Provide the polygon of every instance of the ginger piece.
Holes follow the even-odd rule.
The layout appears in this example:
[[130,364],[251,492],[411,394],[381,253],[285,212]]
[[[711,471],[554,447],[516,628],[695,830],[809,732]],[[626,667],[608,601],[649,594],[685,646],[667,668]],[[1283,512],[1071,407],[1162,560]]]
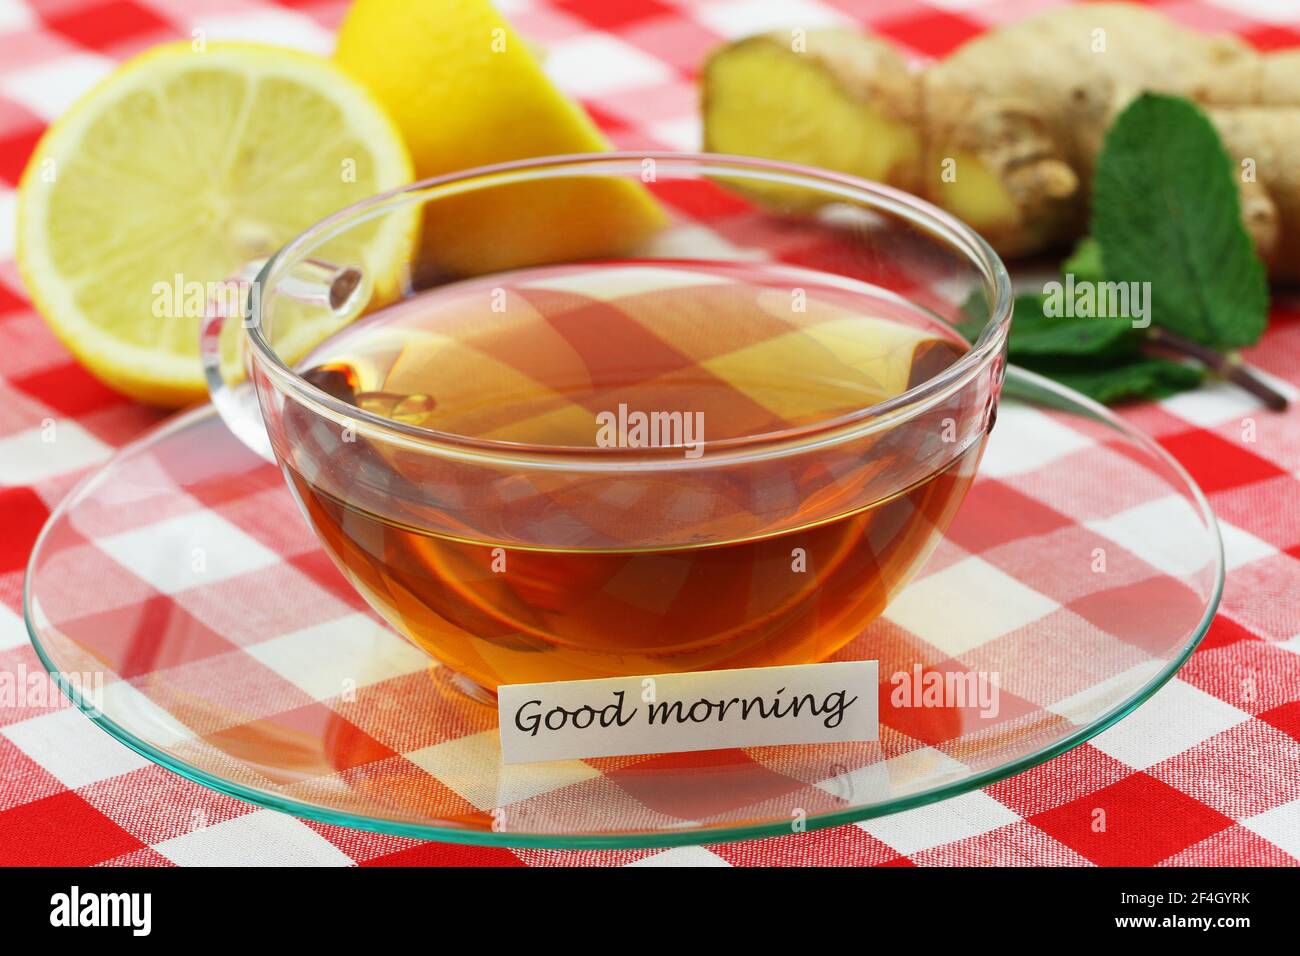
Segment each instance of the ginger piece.
[[[704,88],[705,148],[712,151],[764,156],[851,173],[864,178],[906,186],[919,170],[919,87],[915,77],[893,47],[883,40],[839,31],[812,31],[806,37],[806,52],[797,52],[792,35],[777,33],[754,36],[732,44],[706,62]],[[771,200],[799,204],[806,201],[807,192],[775,185],[748,189]]]
[[[910,71],[885,40],[830,31],[807,34],[807,52],[794,51],[781,33],[725,45],[711,57],[703,77],[707,148],[813,164],[884,182],[915,192],[969,222],[1004,256],[1027,255],[1069,245],[1086,230],[1092,170],[1110,124],[1137,94],[1147,91],[1184,96],[1205,106],[1231,155],[1256,175],[1240,177],[1244,222],[1274,278],[1300,278],[1300,176],[1287,150],[1289,130],[1300,134],[1300,50],[1260,54],[1235,37],[1206,35],[1180,26],[1154,10],[1128,3],[1066,6],[987,32],[927,68]],[[910,139],[899,124],[911,124]]]
[[1296,155],[1297,145],[1290,142],[1288,134],[1300,136],[1300,105],[1222,108],[1210,108],[1209,114],[1230,154],[1246,160],[1257,178],[1242,183],[1243,220],[1272,276],[1289,279],[1300,278],[1300,169]]

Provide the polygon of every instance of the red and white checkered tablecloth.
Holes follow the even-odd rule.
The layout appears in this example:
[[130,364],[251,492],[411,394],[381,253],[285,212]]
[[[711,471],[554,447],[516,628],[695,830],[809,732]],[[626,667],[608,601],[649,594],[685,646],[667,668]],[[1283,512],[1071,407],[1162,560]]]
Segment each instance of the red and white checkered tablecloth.
[[[1229,570],[1222,608],[1206,639],[1177,677],[1135,713],[1089,743],[1012,779],[953,800],[861,824],[753,842],[681,849],[572,852],[461,847],[365,833],[297,819],[220,796],[148,763],[73,711],[0,708],[0,864],[258,863],[279,864],[681,865],[1079,863],[1146,865],[1291,864],[1300,861],[1300,402],[1285,414],[1269,414],[1232,387],[1215,386],[1123,412],[1184,464],[1204,489],[1221,521]],[[30,306],[12,261],[17,180],[44,126],[119,61],[157,42],[205,30],[207,37],[254,39],[328,53],[343,0],[0,0],[0,672],[33,672],[40,668],[21,619],[22,570],[44,518],[76,481],[162,416],[105,388],[77,366]],[[620,148],[688,148],[699,145],[695,72],[706,53],[723,39],[769,28],[856,23],[891,37],[920,56],[939,55],[981,30],[1053,4],[1031,0],[715,0],[505,0],[499,4],[521,31],[545,47],[550,75],[583,102]],[[1154,4],[1189,26],[1237,32],[1267,49],[1300,44],[1300,9],[1282,0],[1171,0]],[[1246,357],[1300,395],[1300,300],[1278,296],[1268,336]],[[1109,839],[1098,841],[1087,823],[1094,807],[1107,807]],[[57,421],[60,441],[41,443],[41,428]]]

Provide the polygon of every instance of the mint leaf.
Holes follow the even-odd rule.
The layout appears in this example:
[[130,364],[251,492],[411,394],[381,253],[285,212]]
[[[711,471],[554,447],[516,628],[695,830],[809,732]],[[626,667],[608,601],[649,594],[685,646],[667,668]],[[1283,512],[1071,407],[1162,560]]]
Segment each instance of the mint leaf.
[[1018,360],[1040,355],[1106,355],[1133,351],[1136,347],[1133,326],[1124,319],[1054,317],[1046,315],[1044,295],[1019,296],[1015,303],[1009,346],[1010,354]]
[[1105,277],[1100,243],[1093,237],[1089,236],[1081,240],[1070,257],[1066,259],[1062,265],[1062,274],[1074,274],[1076,281],[1097,282],[1104,281]]
[[[1121,319],[1050,317],[1044,311],[1045,297],[1038,294],[1024,294],[1015,299],[1008,348],[1009,359],[1026,364],[1032,357],[1049,355],[1068,356],[1088,355],[1101,356],[1130,353],[1135,350],[1137,340],[1131,324]],[[972,319],[961,324],[958,329],[971,341],[984,326],[984,319]]]
[[1112,124],[1097,163],[1092,186],[1092,234],[1100,244],[1108,280],[1151,282],[1152,321],[1196,341],[1221,349],[1249,345],[1257,340],[1267,324],[1268,294],[1266,274],[1240,219],[1240,203],[1231,161],[1210,121],[1190,101],[1175,97],[1145,93],[1134,100]]
[[1051,378],[1104,404],[1141,399],[1156,399],[1197,387],[1204,379],[1204,371],[1199,367],[1165,359],[1140,357],[1109,363],[1083,358],[1057,357],[1022,363],[1033,371]]

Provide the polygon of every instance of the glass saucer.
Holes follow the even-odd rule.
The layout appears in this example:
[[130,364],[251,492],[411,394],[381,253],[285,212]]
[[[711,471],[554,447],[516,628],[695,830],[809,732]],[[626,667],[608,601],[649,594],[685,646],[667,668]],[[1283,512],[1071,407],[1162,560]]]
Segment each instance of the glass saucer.
[[1201,491],[1163,450],[1102,407],[1033,375],[1011,368],[996,425],[977,480],[945,541],[882,617],[836,657],[880,660],[880,740],[872,743],[774,747],[507,766],[499,764],[496,709],[463,692],[453,676],[376,621],[314,542],[276,469],[243,448],[208,406],[180,415],[143,436],[70,494],[50,518],[32,554],[25,586],[25,617],[36,651],[70,696],[106,731],[161,766],[223,793],[303,817],[375,831],[454,842],[557,848],[667,846],[779,835],[879,816],[960,794],[1025,770],[1092,737],[1139,706],[1179,668],[1205,632],[1220,598],[1224,566],[1217,528]]

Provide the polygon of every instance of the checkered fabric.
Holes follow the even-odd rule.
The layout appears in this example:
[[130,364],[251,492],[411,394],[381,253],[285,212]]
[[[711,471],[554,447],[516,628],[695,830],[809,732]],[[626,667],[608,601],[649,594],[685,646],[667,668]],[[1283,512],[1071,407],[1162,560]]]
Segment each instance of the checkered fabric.
[[[1300,407],[1270,415],[1233,388],[1213,386],[1123,413],[1187,466],[1209,497],[1223,527],[1229,572],[1223,604],[1206,640],[1174,680],[1129,717],[1090,742],[1017,777],[942,803],[850,826],[744,843],[679,849],[572,852],[461,847],[371,834],[300,820],[218,795],[148,763],[67,707],[0,708],[0,862],[62,864],[276,864],[685,865],[1069,863],[1126,864],[1295,864],[1300,856],[1300,421]],[[153,43],[204,28],[209,37],[237,36],[325,51],[345,4],[216,0],[170,4],[157,0],[0,0],[0,521],[0,670],[22,674],[40,669],[20,616],[23,565],[42,522],[71,485],[161,416],[109,392],[76,366],[29,306],[11,260],[16,181],[43,126],[118,61]],[[861,23],[923,56],[938,55],[977,32],[1043,5],[1028,2],[792,0],[736,0],[697,5],[659,0],[512,0],[502,6],[520,29],[546,47],[551,75],[583,101],[620,147],[690,148],[698,143],[694,72],[705,53],[723,38],[777,26]],[[296,637],[258,644],[268,683],[290,666],[304,639],[347,647],[360,613],[319,553],[283,530],[293,507],[270,469],[266,488],[232,500],[216,482],[192,489],[175,514],[154,513],[154,522],[205,523],[208,540],[226,538],[241,560],[229,580],[254,570],[299,623]],[[140,562],[142,543],[162,541],[155,523],[144,540],[125,527],[95,528],[90,546],[150,573],[105,580],[136,622],[173,620],[176,582],[165,564]],[[1191,26],[1232,30],[1267,49],[1300,43],[1300,18],[1273,0],[1180,0],[1160,5]],[[215,591],[204,605],[183,608],[214,633],[187,700],[219,680],[229,656],[266,637]],[[1300,302],[1279,296],[1268,336],[1246,356],[1296,396],[1300,385]],[[1043,569],[1001,569],[994,557],[1004,528],[968,528],[919,585],[940,575],[1044,574]],[[354,768],[424,751],[429,741],[373,738],[365,713],[352,713],[337,730]],[[286,687],[277,726],[288,734],[320,726],[325,688]],[[1061,467],[1048,498],[1059,512],[1084,521],[1096,493],[1094,481]],[[401,691],[419,662],[398,655],[384,681]],[[1055,447],[1040,462],[992,461],[1009,471],[1067,461],[1069,449]],[[470,725],[450,743],[471,749],[482,744],[482,728]],[[894,617],[935,613],[922,596],[895,609]],[[1089,826],[1096,807],[1108,810],[1105,840]],[[453,795],[471,809],[481,804],[467,784]],[[1045,579],[1033,588],[1069,604]],[[113,671],[129,679],[133,662],[117,659]],[[1050,513],[1030,512],[1024,521],[1051,522]],[[52,423],[59,441],[41,441]],[[995,480],[989,494],[1011,494]]]

